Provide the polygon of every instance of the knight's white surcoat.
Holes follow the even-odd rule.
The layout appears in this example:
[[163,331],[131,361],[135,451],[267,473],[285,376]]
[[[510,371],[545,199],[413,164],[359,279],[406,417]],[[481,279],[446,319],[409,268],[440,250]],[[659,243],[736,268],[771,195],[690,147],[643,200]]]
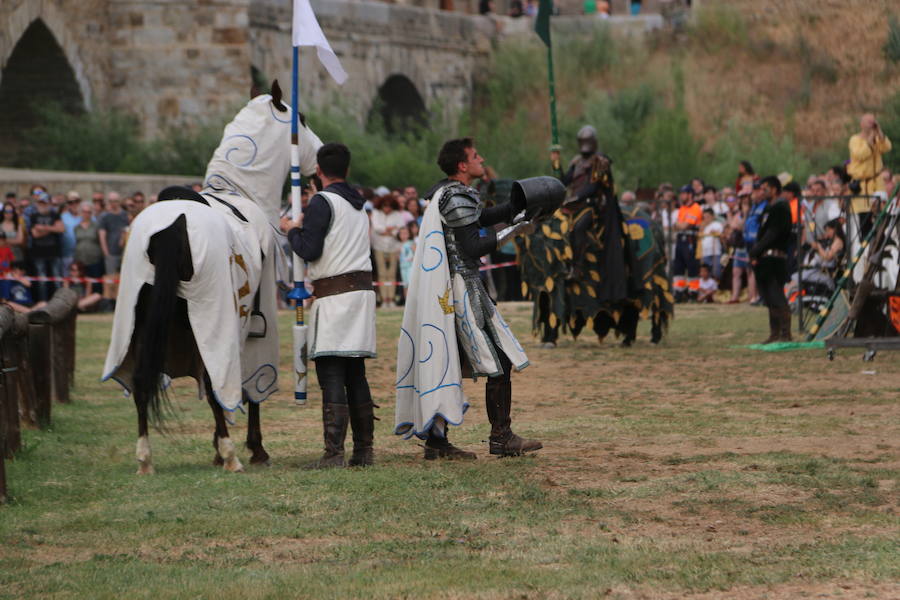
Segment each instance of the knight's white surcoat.
[[[375,319],[376,302],[374,290],[356,290],[315,299],[310,318],[311,339],[310,355],[313,359],[325,356],[372,357],[376,356]],[[329,192],[318,192],[330,204],[332,217],[328,232],[325,237],[322,255],[317,260],[308,262],[309,277],[314,280],[360,271],[371,272],[371,261],[368,216],[364,210],[357,210],[346,200],[337,194]]]

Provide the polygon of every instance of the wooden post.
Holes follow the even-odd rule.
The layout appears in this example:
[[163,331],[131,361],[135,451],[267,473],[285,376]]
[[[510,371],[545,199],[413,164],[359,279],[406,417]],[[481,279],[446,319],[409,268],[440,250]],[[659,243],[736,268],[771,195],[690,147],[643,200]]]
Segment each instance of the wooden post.
[[51,409],[52,405],[51,374],[52,366],[51,353],[50,326],[42,324],[30,324],[28,329],[28,352],[35,395],[35,406],[38,423],[41,428],[49,426],[51,419]]
[[[48,332],[40,334],[49,338],[45,341],[49,360],[49,369],[44,372],[48,379],[49,394],[60,403],[68,403],[70,399],[69,391],[70,377],[70,357],[67,356],[70,344],[67,334],[69,333],[69,321],[77,307],[78,296],[72,289],[62,288],[57,290],[49,302],[42,308],[28,313],[29,322],[32,328],[38,326],[46,328]],[[35,382],[37,387],[37,378],[41,372],[32,352],[32,366],[35,372]]]
[[7,489],[5,469],[5,458],[0,454],[0,504],[6,503],[7,493]]
[[31,367],[27,335],[29,328],[27,315],[17,312],[12,332],[14,336],[6,341],[18,367],[16,378],[18,393],[20,401],[20,414],[23,421],[31,427],[38,427],[39,421],[37,414],[37,408],[36,395]]
[[[18,400],[14,385],[9,385],[14,382],[12,375],[16,370],[16,364],[0,353],[0,415],[0,428],[3,436],[2,455],[10,459],[21,447]],[[13,335],[14,314],[12,310],[4,306],[4,310],[0,311],[0,345],[7,346],[7,339]]]

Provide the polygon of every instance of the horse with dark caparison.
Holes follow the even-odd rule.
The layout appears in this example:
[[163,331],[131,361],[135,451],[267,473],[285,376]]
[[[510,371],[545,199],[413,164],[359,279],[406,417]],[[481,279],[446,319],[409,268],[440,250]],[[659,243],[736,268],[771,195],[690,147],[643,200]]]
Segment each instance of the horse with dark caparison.
[[[203,189],[198,193],[183,187],[168,188],[132,222],[123,260],[119,293],[103,378],[117,380],[133,397],[138,416],[137,474],[154,473],[147,427],[150,420],[162,424],[167,408],[167,388],[171,378],[192,376],[209,403],[215,419],[214,463],[233,473],[244,470],[228,432],[226,415],[247,404],[249,413],[246,445],[252,453],[250,464],[266,464],[269,457],[262,444],[259,404],[277,390],[278,343],[276,294],[278,281],[291,281],[279,241],[278,224],[282,186],[290,167],[291,137],[291,112],[276,81],[270,94],[254,96],[229,124],[207,168]],[[308,176],[314,173],[320,141],[299,114],[298,137],[301,171]]]

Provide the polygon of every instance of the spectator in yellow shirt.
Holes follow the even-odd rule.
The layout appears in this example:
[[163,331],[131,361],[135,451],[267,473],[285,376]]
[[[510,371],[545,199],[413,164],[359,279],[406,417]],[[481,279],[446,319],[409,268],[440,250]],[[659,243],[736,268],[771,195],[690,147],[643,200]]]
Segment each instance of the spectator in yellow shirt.
[[[864,114],[861,119],[860,125],[861,131],[851,137],[849,141],[850,161],[847,167],[847,172],[853,180],[859,181],[860,188],[857,193],[866,196],[871,196],[880,191],[884,191],[884,182],[879,175],[883,168],[882,155],[891,150],[892,146],[890,141],[881,129],[873,114]],[[856,212],[868,212],[858,210],[854,202],[854,208]]]

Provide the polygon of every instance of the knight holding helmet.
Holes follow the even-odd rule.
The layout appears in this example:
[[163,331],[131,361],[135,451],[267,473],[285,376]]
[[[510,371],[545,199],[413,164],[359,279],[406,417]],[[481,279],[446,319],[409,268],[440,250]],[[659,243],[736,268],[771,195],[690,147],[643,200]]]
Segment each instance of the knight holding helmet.
[[[528,231],[531,221],[549,216],[558,209],[564,195],[563,186],[553,177],[537,177],[514,182],[510,202],[486,209],[472,182],[484,175],[483,158],[478,154],[471,137],[447,141],[439,153],[438,164],[447,176],[425,195],[431,199],[422,221],[398,345],[396,434],[407,436],[415,435],[425,440],[425,458],[474,459],[476,455],[453,446],[447,439],[447,425],[459,425],[468,405],[462,393],[462,375],[487,376],[485,402],[490,425],[490,455],[513,456],[542,448],[542,443],[517,436],[511,429],[511,371],[524,369],[529,363],[525,353],[489,296],[479,274],[480,258],[507,242],[512,236]],[[501,223],[512,224],[498,233],[490,226]]]

